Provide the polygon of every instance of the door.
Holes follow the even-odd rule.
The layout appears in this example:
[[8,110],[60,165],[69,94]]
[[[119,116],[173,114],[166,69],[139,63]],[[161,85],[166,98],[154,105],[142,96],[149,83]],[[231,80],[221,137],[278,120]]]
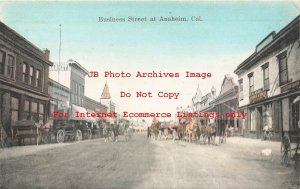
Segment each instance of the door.
[[257,107],[256,110],[257,110],[256,113],[256,120],[257,126],[256,124],[257,132],[257,138],[260,138],[262,133],[263,133],[263,114],[262,107]]

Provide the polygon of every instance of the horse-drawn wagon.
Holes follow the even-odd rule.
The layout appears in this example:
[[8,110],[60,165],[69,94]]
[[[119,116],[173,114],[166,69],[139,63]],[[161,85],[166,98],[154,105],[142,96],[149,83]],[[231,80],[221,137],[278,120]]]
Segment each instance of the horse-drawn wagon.
[[67,140],[76,141],[88,139],[91,139],[92,137],[92,131],[95,126],[96,128],[98,127],[93,125],[96,123],[92,123],[85,121],[77,120],[73,120],[63,121],[59,120],[61,121],[57,121],[53,128],[53,132],[56,137],[56,141],[59,143],[61,143]]
[[297,131],[291,132],[284,132],[284,134],[281,141],[281,161],[283,165],[288,166],[291,160],[294,160],[295,162],[295,168],[299,170],[300,172],[300,130],[298,129]]
[[[283,124],[282,133],[283,133],[281,141],[281,162],[283,165],[288,166],[291,160],[295,160],[295,169],[300,172],[300,122],[298,119],[298,127],[291,130],[291,128],[288,124],[284,125]],[[298,96],[293,102],[294,104],[299,103],[300,103],[300,96]],[[295,109],[293,113],[293,114],[296,118],[299,114],[296,109]]]
[[12,125],[11,132],[12,141],[16,138],[18,141],[19,146],[23,140],[24,143],[24,139],[29,138],[34,138],[36,146],[37,145],[39,144],[39,138],[40,134],[39,129],[39,124],[32,120],[20,120],[18,121],[17,121]]

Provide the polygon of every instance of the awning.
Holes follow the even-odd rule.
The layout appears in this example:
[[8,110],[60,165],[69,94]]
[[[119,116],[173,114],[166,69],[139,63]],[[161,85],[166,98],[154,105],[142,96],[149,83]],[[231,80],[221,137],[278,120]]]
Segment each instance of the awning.
[[294,104],[300,101],[300,96],[299,96],[293,100],[293,102]]
[[[97,123],[96,119],[93,117],[88,117],[87,118],[86,113],[90,111],[88,111],[83,107],[72,104],[72,111],[71,115],[70,120],[78,120],[90,122],[95,123]],[[76,117],[76,112],[83,113],[84,113],[85,116]]]

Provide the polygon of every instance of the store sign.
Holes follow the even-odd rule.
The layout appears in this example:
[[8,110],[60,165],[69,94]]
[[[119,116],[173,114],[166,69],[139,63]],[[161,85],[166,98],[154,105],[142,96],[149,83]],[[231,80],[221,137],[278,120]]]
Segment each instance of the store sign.
[[262,88],[260,89],[255,91],[251,93],[251,96],[250,94],[249,99],[250,103],[254,103],[262,101],[266,99],[267,99],[267,91],[262,89]]
[[294,82],[292,82],[285,85],[281,87],[281,93],[282,93],[294,90],[299,90],[300,88],[300,80]]

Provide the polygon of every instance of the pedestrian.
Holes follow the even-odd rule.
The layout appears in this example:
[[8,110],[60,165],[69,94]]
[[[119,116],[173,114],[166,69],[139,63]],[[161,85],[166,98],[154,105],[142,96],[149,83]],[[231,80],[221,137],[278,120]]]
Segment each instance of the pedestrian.
[[177,140],[176,139],[177,133],[176,128],[173,128],[172,132],[173,136],[173,141]]

